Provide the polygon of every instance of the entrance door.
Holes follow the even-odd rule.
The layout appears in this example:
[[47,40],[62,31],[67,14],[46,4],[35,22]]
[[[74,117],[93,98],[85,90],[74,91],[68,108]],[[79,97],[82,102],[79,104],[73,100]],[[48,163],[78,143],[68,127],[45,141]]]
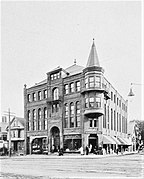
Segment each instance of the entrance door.
[[98,149],[98,138],[97,134],[90,134],[89,137],[89,147],[91,143],[92,147],[92,151],[91,151],[92,153],[94,148]]
[[60,131],[58,127],[53,127],[51,130],[51,141],[50,146],[51,144],[51,150],[54,150],[55,153],[60,147]]

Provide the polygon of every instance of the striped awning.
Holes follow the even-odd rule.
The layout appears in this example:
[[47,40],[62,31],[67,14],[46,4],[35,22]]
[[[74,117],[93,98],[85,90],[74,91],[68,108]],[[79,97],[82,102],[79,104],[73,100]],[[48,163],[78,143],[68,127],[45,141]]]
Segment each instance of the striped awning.
[[120,142],[121,144],[119,145],[128,145],[126,141],[122,138],[121,137],[117,137],[117,138]]
[[128,146],[132,145],[132,143],[128,138],[124,138],[125,142],[126,140],[127,145],[130,145]]
[[115,141],[117,145],[121,145],[121,143],[116,137],[112,136],[110,137]]
[[103,135],[103,144],[116,144],[116,142],[109,136]]

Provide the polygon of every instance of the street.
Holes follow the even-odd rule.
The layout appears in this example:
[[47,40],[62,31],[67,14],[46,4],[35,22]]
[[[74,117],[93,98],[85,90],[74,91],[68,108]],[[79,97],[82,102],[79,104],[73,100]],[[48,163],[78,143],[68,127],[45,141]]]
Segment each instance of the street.
[[0,178],[21,179],[32,179],[37,178],[35,179],[48,178],[103,178],[107,177],[114,178],[123,178],[127,177],[142,178],[143,174],[144,166],[144,155],[140,154],[132,154],[130,155],[124,155],[116,156],[118,155],[108,156],[101,156],[91,155],[87,156],[73,155],[56,156],[38,155],[32,155],[7,158],[6,157],[2,158],[1,156],[1,174]]

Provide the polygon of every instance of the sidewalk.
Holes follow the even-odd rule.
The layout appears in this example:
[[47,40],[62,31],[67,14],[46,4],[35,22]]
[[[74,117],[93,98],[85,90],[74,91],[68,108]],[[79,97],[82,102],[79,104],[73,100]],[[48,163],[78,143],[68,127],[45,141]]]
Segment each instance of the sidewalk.
[[0,159],[10,159],[8,158],[16,159],[20,159],[18,158],[25,159],[38,159],[42,158],[44,159],[53,158],[70,159],[68,158],[76,159],[80,158],[80,159],[82,158],[87,159],[92,158],[90,159],[101,158],[113,157],[116,156],[114,157],[118,156],[116,157],[127,155],[139,154],[137,153],[139,152],[135,151],[133,152],[124,152],[123,154],[119,153],[117,156],[117,154],[113,154],[99,155],[91,154],[91,153],[88,155],[72,154],[64,153],[64,155],[62,156],[58,156],[58,153],[57,153],[46,155],[41,154],[40,156],[40,154],[36,154],[21,156],[10,156],[12,157],[6,156],[0,156]]

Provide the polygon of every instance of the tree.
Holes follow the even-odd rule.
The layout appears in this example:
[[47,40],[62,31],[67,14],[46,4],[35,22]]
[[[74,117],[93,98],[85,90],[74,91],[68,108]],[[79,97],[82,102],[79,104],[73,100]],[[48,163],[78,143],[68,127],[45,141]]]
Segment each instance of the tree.
[[139,136],[141,136],[141,142],[142,140],[144,145],[144,121],[136,120],[136,122],[138,129]]

